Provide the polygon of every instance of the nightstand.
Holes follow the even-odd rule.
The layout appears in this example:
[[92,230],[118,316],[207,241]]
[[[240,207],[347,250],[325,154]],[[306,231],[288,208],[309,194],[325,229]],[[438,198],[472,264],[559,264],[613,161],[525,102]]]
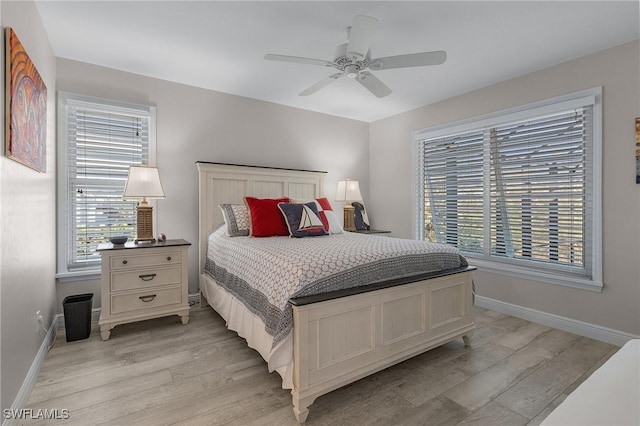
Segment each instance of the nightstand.
[[355,230],[349,231],[347,232],[351,232],[363,234],[390,234],[391,232],[392,231],[384,230],[380,230],[370,229],[368,230]]
[[97,249],[102,258],[101,290],[102,302],[99,324],[102,340],[108,340],[112,329],[117,325],[171,315],[180,315],[183,324],[187,324],[189,320],[188,289],[188,249],[191,243],[181,239],[152,243],[139,243],[129,242],[123,245],[100,244]]

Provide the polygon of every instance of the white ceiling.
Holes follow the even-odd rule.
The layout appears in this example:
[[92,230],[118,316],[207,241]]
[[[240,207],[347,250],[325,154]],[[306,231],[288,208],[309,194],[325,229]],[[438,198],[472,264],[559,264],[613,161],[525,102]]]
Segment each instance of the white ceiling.
[[[164,1],[73,1],[67,2],[44,0],[36,3],[56,56],[219,91],[368,122],[377,120],[498,82],[640,38],[639,1],[501,1],[321,2],[299,1],[272,2]],[[438,66],[376,71],[375,75],[394,90],[390,96],[378,99],[355,81],[343,78],[309,97],[298,97],[299,92],[336,71],[331,68],[299,64],[265,61],[264,54],[271,53],[333,60],[336,46],[345,42],[344,29],[358,13],[374,17],[381,22],[371,48],[373,58],[434,50],[445,50],[449,54],[445,64]]]

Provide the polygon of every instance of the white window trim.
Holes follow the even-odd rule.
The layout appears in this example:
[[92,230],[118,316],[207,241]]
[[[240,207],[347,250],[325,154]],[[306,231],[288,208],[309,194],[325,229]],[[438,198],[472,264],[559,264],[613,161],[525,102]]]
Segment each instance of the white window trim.
[[[58,131],[57,142],[57,264],[56,278],[61,282],[100,279],[100,266],[83,268],[69,271],[67,267],[66,248],[69,243],[68,239],[69,233],[67,226],[68,211],[69,207],[68,190],[69,182],[67,156],[68,141],[67,114],[66,109],[68,100],[77,103],[85,102],[91,105],[100,104],[103,108],[112,110],[117,113],[139,113],[143,111],[148,112],[150,118],[149,131],[149,150],[148,157],[150,166],[156,166],[156,107],[149,105],[141,105],[61,91],[57,95],[57,127]],[[157,234],[155,227],[157,222],[156,217],[156,204],[154,199],[148,199],[149,204],[153,207],[153,218],[154,234]]]
[[425,213],[418,208],[419,194],[419,186],[417,173],[419,157],[418,152],[418,141],[428,138],[439,137],[454,133],[461,133],[484,127],[525,119],[534,114],[552,113],[572,108],[578,105],[584,105],[585,101],[593,103],[593,205],[592,228],[593,232],[592,263],[592,279],[574,277],[548,271],[535,270],[493,260],[474,258],[473,254],[463,253],[471,265],[476,266],[479,270],[499,274],[557,285],[592,291],[601,292],[604,285],[602,271],[602,126],[602,87],[596,87],[479,116],[419,130],[413,131],[412,168],[413,192],[412,213],[413,217],[412,232],[415,238],[419,239],[423,238],[420,224]]

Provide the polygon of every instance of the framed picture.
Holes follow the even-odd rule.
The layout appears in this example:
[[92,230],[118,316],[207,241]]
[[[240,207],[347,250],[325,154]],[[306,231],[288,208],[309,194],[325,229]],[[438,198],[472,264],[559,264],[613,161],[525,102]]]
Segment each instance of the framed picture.
[[640,117],[639,117],[635,119],[635,128],[636,148],[636,183],[640,185]]
[[5,29],[6,56],[5,67],[6,83],[6,126],[5,155],[14,160],[40,172],[46,172],[46,138],[47,92],[45,84],[12,28]]

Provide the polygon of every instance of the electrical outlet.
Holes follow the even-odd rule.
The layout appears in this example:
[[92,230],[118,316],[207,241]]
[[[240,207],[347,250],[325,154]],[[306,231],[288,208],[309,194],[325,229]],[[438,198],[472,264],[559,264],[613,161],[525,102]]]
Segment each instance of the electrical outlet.
[[44,330],[44,320],[43,315],[39,312],[41,311],[37,310],[34,316],[35,324],[35,331],[38,332],[42,327]]

